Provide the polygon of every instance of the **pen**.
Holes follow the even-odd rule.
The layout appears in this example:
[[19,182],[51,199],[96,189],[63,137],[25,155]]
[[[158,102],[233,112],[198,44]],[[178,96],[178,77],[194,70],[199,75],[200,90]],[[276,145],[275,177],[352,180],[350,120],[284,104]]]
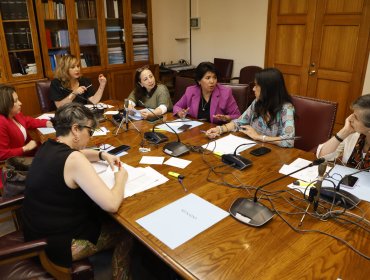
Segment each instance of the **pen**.
[[204,130],[200,130],[201,133],[206,133],[204,134],[208,133]]
[[87,86],[86,85],[86,89],[92,86],[92,84],[91,84]]
[[187,190],[185,186],[182,181],[185,177],[185,176],[175,172],[168,172],[169,175],[174,177],[178,179],[179,182],[183,188],[186,193],[187,191]]

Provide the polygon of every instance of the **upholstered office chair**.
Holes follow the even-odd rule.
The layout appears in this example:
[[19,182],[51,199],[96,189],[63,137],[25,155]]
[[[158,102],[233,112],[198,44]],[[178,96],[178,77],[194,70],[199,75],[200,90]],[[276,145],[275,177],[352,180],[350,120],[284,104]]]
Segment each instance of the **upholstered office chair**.
[[54,102],[50,100],[49,95],[50,86],[51,82],[50,80],[45,80],[47,81],[41,81],[36,83],[37,93],[37,94],[39,101],[41,112],[44,113],[57,110]]
[[21,195],[7,199],[0,198],[0,213],[11,211],[14,218],[16,229],[15,231],[0,237],[0,279],[16,280],[21,279],[84,279],[93,279],[94,275],[92,267],[88,259],[73,262],[71,270],[57,266],[51,262],[47,257],[44,250],[47,244],[46,238],[29,242],[24,242],[23,233],[21,227],[21,221],[19,213],[25,196]]
[[230,59],[214,58],[214,64],[219,73],[218,82],[222,82],[226,83],[230,82],[231,76],[232,76],[233,66],[233,60]]
[[249,102],[248,95],[249,89],[249,85],[247,84],[240,84],[224,83],[220,83],[223,85],[231,88],[233,96],[238,106],[240,113],[243,114],[243,112],[247,109],[247,105]]
[[248,102],[247,107],[250,105],[255,98],[254,92],[253,91],[255,75],[258,72],[262,70],[262,68],[258,66],[247,66],[240,69],[240,72],[238,77],[234,77],[230,79],[233,80],[238,80],[239,85],[240,84],[247,84],[249,85],[248,96]]
[[197,84],[196,83],[195,79],[194,79],[188,77],[176,76],[175,79],[175,91],[173,97],[173,104],[176,104],[177,101],[179,101],[185,92],[187,87],[193,85]]
[[335,102],[299,96],[293,96],[293,104],[295,108],[295,132],[296,136],[300,136],[301,138],[295,141],[295,147],[303,150],[315,152],[319,144],[328,140],[331,136],[335,121],[338,104]]

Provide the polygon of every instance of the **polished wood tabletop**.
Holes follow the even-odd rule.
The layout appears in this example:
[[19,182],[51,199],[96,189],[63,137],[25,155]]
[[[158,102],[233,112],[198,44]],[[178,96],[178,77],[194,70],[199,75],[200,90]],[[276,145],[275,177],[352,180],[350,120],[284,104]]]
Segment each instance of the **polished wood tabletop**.
[[[229,216],[173,250],[168,247],[139,225],[136,220],[174,201],[192,193],[227,211],[235,200],[240,197],[253,197],[255,188],[281,176],[278,172],[282,165],[290,163],[298,157],[310,160],[314,160],[314,155],[297,149],[281,148],[271,144],[264,144],[272,150],[268,154],[258,157],[251,155],[248,149],[240,154],[253,161],[252,166],[241,171],[222,164],[220,157],[208,152],[202,153],[198,148],[209,141],[201,131],[210,128],[212,124],[204,124],[180,134],[181,142],[192,145],[194,150],[180,158],[192,161],[184,170],[166,165],[152,165],[152,167],[170,179],[167,183],[124,199],[120,208],[114,218],[152,251],[185,279],[368,279],[370,272],[370,261],[354,251],[357,250],[366,256],[370,256],[370,247],[369,222],[341,214],[336,219],[320,220],[314,216],[311,205],[301,227],[298,225],[308,204],[302,199],[304,195],[285,187],[295,179],[288,177],[263,188],[276,194],[268,196],[263,191],[259,195],[259,201],[270,208],[275,210],[276,214],[272,220],[261,227],[252,227],[242,223]],[[100,124],[112,131],[106,136],[91,137],[94,144],[108,143],[116,146],[123,144],[132,146],[127,155],[121,157],[122,161],[135,167],[144,165],[139,164],[142,155],[170,157],[161,151],[165,143],[155,145],[143,142],[143,133],[151,129],[154,125],[146,121],[138,121],[134,123],[140,131],[140,134],[130,122],[128,131],[121,129],[116,137],[112,132],[116,128],[109,120]],[[369,219],[369,203],[361,202],[358,209],[345,212],[364,216]],[[186,193],[177,180],[167,175],[168,171],[175,171],[185,176],[184,183],[188,191]],[[318,212],[326,212],[329,205],[321,201]],[[140,145],[151,148],[150,152],[142,154],[139,150]],[[164,132],[171,140],[176,141],[174,133]],[[172,116],[167,114],[164,119],[171,120]],[[120,105],[112,101],[112,105]],[[285,192],[275,193],[280,190]]]

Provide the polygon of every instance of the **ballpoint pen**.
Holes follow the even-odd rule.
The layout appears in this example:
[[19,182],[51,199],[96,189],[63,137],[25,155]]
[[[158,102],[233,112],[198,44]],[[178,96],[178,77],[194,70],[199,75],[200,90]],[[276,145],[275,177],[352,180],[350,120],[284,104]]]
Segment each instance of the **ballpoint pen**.
[[87,86],[86,85],[86,89],[92,86],[92,84],[91,84]]

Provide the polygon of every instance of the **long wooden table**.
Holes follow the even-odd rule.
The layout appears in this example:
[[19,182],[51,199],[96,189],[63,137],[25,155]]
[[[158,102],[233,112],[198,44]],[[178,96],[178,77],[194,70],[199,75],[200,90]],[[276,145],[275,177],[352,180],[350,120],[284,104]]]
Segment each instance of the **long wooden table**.
[[[159,186],[125,199],[114,218],[160,258],[186,279],[334,279],[368,279],[370,272],[370,262],[339,241],[327,235],[331,234],[343,239],[356,249],[369,257],[370,253],[369,225],[362,223],[365,229],[337,220],[321,221],[307,214],[302,226],[298,226],[303,210],[308,204],[301,200],[302,195],[295,191],[287,192],[271,197],[271,202],[264,197],[260,201],[269,207],[273,206],[286,221],[276,215],[270,222],[259,228],[251,227],[239,222],[230,216],[173,250],[169,248],[140,226],[136,220],[188,194],[193,193],[227,211],[237,197],[253,197],[254,188],[280,176],[278,171],[284,163],[289,163],[299,157],[312,160],[315,155],[296,149],[287,149],[265,144],[273,150],[262,157],[251,156],[248,149],[241,154],[252,160],[253,164],[250,168],[240,171],[227,166],[223,166],[219,157],[210,153],[191,152],[181,158],[193,161],[185,170],[163,165],[151,165],[158,171],[165,175],[171,170],[185,175],[184,183],[189,192],[185,192],[176,179],[170,177],[168,182]],[[121,160],[133,166],[139,166],[140,158],[145,155],[170,157],[162,152],[163,143],[159,145],[145,145],[152,150],[148,153],[141,153],[138,149],[142,140],[142,134],[153,126],[146,121],[138,121],[134,123],[142,133],[138,133],[130,123],[128,132],[122,131],[115,137],[111,132],[107,136],[93,137],[93,143],[108,143],[114,145],[124,144],[132,146],[127,155],[123,156]],[[180,134],[183,143],[199,146],[209,141],[200,130],[205,130],[213,125],[207,123]],[[286,185],[292,182],[294,178],[287,178],[264,188],[268,190],[287,190]],[[232,188],[212,181],[224,181],[230,184],[249,186],[251,188]],[[359,206],[368,212],[370,203],[361,202]],[[113,131],[114,125],[108,121],[101,124]],[[164,132],[172,140],[176,141],[176,136],[172,133]],[[311,233],[297,233],[292,227]],[[210,166],[216,171],[225,174],[213,174],[210,170]],[[360,214],[359,209],[350,212]],[[172,115],[167,115],[166,119],[172,119]],[[324,235],[313,231],[323,231]]]

